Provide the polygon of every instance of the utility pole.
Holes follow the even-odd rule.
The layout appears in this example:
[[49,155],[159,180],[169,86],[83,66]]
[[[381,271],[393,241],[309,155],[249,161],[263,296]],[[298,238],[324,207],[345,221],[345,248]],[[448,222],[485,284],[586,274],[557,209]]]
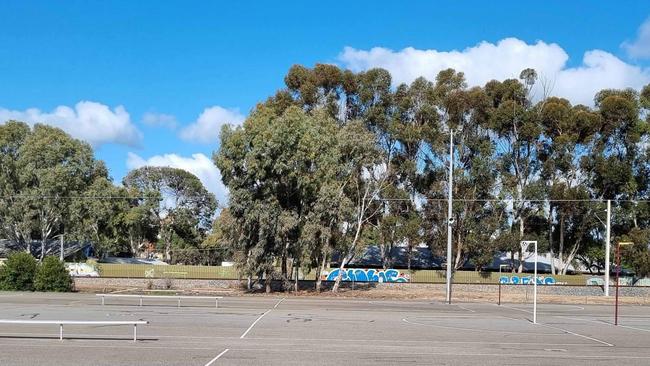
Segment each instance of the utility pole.
[[453,222],[452,213],[453,187],[453,129],[450,129],[450,137],[449,160],[449,171],[448,194],[448,220],[447,224],[448,228],[447,232],[447,236],[446,281],[446,299],[448,304],[451,304],[451,288],[452,266],[452,226]]
[[606,236],[605,249],[605,269],[604,292],[604,296],[609,296],[610,278],[610,257],[611,225],[611,200],[607,200]]
[[60,236],[60,261],[63,262],[64,260],[64,236],[62,233]]

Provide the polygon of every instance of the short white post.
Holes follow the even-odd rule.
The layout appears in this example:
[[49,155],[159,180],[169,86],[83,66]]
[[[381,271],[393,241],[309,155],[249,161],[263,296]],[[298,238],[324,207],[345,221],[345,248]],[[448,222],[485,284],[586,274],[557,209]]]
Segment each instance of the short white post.
[[179,296],[178,298],[178,308],[180,308],[181,303],[181,299]]
[[141,295],[140,298],[139,306],[142,306],[143,304],[143,299]]
[[134,327],[133,340],[135,343],[137,340],[137,325],[138,324],[134,323]]
[[218,299],[215,298],[215,308],[218,308]]
[[59,336],[60,336],[59,338],[61,342],[63,339],[63,324],[60,324],[60,332]]
[[103,296],[101,296],[102,306],[104,306],[105,302],[105,297]]

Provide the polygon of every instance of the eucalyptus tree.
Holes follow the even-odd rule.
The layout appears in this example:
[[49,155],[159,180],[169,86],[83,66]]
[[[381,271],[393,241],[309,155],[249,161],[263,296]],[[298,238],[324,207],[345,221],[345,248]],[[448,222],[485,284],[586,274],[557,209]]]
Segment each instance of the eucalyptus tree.
[[126,216],[130,209],[127,189],[115,186],[107,177],[99,177],[82,192],[77,199],[72,200],[67,221],[75,223],[67,235],[67,239],[74,239],[93,242],[95,251],[101,256],[105,254],[109,255],[124,254],[133,255],[137,254],[129,244],[125,222]]
[[222,173],[223,181],[230,191],[230,211],[239,229],[233,242],[243,255],[240,264],[243,273],[249,276],[265,276],[267,291],[270,291],[270,280],[276,276],[274,265],[279,261],[281,269],[280,277],[286,281],[290,275],[289,264],[296,270],[310,264],[301,234],[308,217],[312,224],[318,221],[310,213],[324,185],[331,181],[330,175],[334,172],[331,150],[335,145],[337,122],[322,111],[307,112],[293,105],[280,112],[271,105],[260,105],[249,117],[241,128],[226,127],[222,130],[220,150],[212,157]]
[[347,265],[363,247],[364,232],[371,220],[381,214],[383,208],[380,200],[388,184],[390,160],[385,166],[376,136],[365,127],[362,121],[352,121],[341,128],[337,134],[336,154],[338,158],[336,170],[336,182],[339,199],[339,207],[341,238],[336,248],[340,252],[339,267],[339,273],[331,291],[336,292],[340,286],[344,269]]
[[[543,131],[543,143],[539,154],[542,165],[541,174],[545,187],[545,193],[550,199],[547,210],[549,249],[551,256],[557,260],[551,267],[552,273],[556,273],[556,265],[559,265],[561,274],[565,274],[569,266],[580,251],[585,249],[584,244],[589,241],[594,232],[598,232],[598,224],[595,218],[598,207],[586,201],[590,199],[589,182],[589,173],[585,168],[595,143],[595,135],[600,126],[601,119],[599,114],[582,105],[572,106],[568,100],[555,97],[540,102],[539,113]],[[578,199],[585,201],[578,203]],[[569,247],[568,242],[572,243]]]
[[531,199],[541,199],[543,195],[543,188],[539,179],[541,164],[539,153],[542,142],[542,129],[539,118],[539,108],[544,105],[543,101],[534,107],[530,99],[530,92],[535,81],[536,75],[532,70],[528,69],[521,72],[522,83],[514,79],[509,79],[502,82],[492,80],[485,85],[485,91],[491,103],[489,122],[493,135],[497,160],[496,166],[499,173],[499,198],[510,200],[512,204],[511,230],[517,232],[517,242],[511,242],[508,248],[512,254],[511,260],[514,260],[514,253],[517,253],[520,260],[518,271],[523,271],[523,254],[527,249],[523,244],[519,245],[525,238],[528,229],[532,229],[526,227],[527,223],[533,222],[535,216],[539,214],[543,208],[540,204],[531,201]]
[[179,254],[184,250],[195,248],[201,243],[212,222],[213,217],[217,208],[217,201],[213,194],[208,191],[196,176],[184,170],[167,167],[152,167],[146,166],[131,171],[124,179],[123,183],[126,188],[135,190],[139,195],[157,203],[146,202],[144,206],[152,210],[146,214],[153,214],[157,218],[161,243],[165,254],[165,259],[169,261],[175,260],[172,256],[174,248],[179,249]]
[[0,126],[0,235],[4,238],[8,239],[20,246],[24,246],[27,252],[31,252],[31,237],[32,227],[31,212],[27,203],[27,199],[21,195],[23,189],[17,168],[17,161],[19,157],[19,151],[25,140],[31,132],[27,124],[15,121],[9,121]]
[[89,144],[72,138],[60,129],[40,124],[36,124],[26,137],[18,150],[18,156],[16,163],[19,186],[15,193],[25,197],[24,214],[33,219],[33,228],[37,231],[36,236],[41,241],[40,260],[46,255],[46,242],[57,234],[63,234],[78,223],[68,220],[72,201],[83,193],[97,177],[108,176],[104,165],[94,159],[93,151]]

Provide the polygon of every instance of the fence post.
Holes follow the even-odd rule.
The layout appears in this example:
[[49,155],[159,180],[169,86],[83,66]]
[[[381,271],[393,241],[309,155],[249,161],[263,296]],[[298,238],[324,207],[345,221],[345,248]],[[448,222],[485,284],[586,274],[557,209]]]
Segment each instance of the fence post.
[[134,328],[133,341],[136,342],[137,340],[137,325],[138,324],[134,323]]

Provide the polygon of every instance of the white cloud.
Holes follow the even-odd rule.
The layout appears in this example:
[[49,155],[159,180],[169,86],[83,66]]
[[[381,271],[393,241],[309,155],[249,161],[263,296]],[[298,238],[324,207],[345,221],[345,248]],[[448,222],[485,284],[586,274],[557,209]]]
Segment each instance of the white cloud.
[[[508,78],[518,78],[520,71],[526,68],[535,68],[540,76],[540,81],[544,81],[552,87],[551,94],[566,97],[574,103],[593,105],[593,98],[596,92],[605,88],[623,88],[630,87],[638,89],[650,81],[650,70],[626,63],[610,53],[599,50],[592,50],[585,53],[581,64],[576,67],[567,67],[569,56],[558,44],[539,41],[531,45],[515,38],[506,38],[496,43],[482,42],[475,46],[459,51],[420,50],[411,47],[398,51],[378,47],[362,51],[347,46],[339,56],[339,60],[347,67],[355,71],[363,71],[377,66],[391,71],[395,83],[410,82],[421,75],[433,81],[440,70],[450,68],[464,72],[469,85],[483,85],[492,79],[501,80]],[[538,82],[534,91],[536,96],[541,96],[542,82]]]
[[142,134],[131,121],[129,114],[123,106],[117,106],[112,110],[104,104],[88,101],[81,101],[72,108],[67,106],[59,106],[50,112],[44,112],[36,108],[32,108],[22,111],[5,109],[0,107],[0,124],[12,119],[26,122],[31,124],[42,123],[58,127],[62,129],[74,137],[87,141],[96,147],[106,143],[114,143],[132,146],[137,146],[142,138]]
[[226,124],[237,125],[242,124],[245,118],[237,109],[228,109],[218,106],[214,106],[205,109],[194,123],[184,128],[180,133],[180,137],[186,141],[202,143],[208,144],[217,142],[222,126]]
[[148,112],[143,115],[142,120],[146,125],[157,127],[163,127],[171,129],[175,129],[177,125],[177,121],[175,116],[167,114],[150,112]]
[[629,56],[634,58],[641,59],[645,59],[650,58],[650,17],[639,27],[637,37],[634,41],[630,42],[626,41],[621,45],[627,52]]
[[145,159],[136,154],[129,152],[127,159],[127,167],[130,169],[136,169],[145,166],[172,167],[185,170],[197,176],[208,190],[216,195],[220,205],[227,203],[228,190],[222,183],[220,171],[208,157],[201,153],[192,154],[192,157],[185,157],[175,154],[156,155],[149,158]]

